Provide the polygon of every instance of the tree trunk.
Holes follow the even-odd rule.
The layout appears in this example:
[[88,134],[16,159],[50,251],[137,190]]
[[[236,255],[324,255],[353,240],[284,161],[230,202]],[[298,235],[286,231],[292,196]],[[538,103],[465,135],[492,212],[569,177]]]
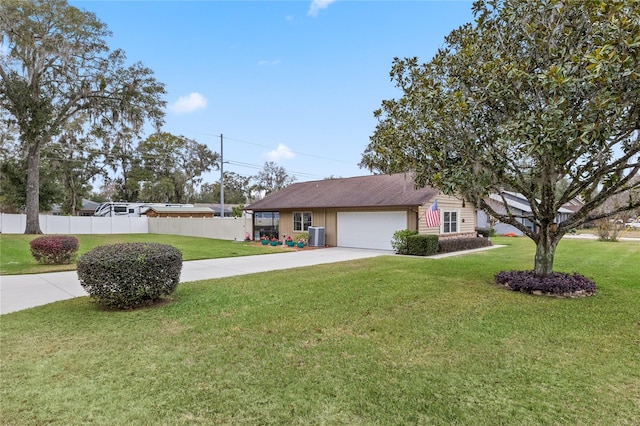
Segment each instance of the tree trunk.
[[27,181],[26,204],[26,225],[25,234],[42,234],[39,224],[39,193],[40,171],[40,151],[38,142],[30,145],[28,153],[27,166]]
[[71,203],[69,211],[69,215],[76,216],[77,212],[77,195],[74,187],[71,192]]
[[551,231],[550,226],[543,226],[536,241],[536,249],[534,271],[536,275],[543,276],[549,276],[553,271],[554,257],[558,241],[554,232]]

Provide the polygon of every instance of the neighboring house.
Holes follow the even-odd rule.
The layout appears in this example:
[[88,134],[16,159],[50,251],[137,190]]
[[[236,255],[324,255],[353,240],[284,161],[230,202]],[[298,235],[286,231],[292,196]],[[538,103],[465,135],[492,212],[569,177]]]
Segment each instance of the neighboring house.
[[[76,211],[76,216],[93,216],[95,209],[101,204],[98,202],[82,198],[82,204],[81,208]],[[56,204],[52,206],[51,215],[62,215],[61,206],[60,204]]]
[[[438,234],[442,237],[475,237],[475,207],[457,198],[440,194],[438,190],[431,188],[415,189],[411,174],[396,174],[391,175],[376,175],[295,183],[285,188],[249,205],[245,208],[254,212],[253,233],[255,240],[264,235],[274,235],[281,239],[288,235],[295,235],[307,231],[310,226],[324,228],[325,243],[329,246],[392,250],[391,243],[395,231],[409,229],[418,230],[420,234]],[[439,205],[440,226],[428,228],[426,224],[425,213],[435,200]]]
[[[211,203],[195,203],[194,206],[197,207],[208,207],[213,210],[216,217],[221,217],[221,204]],[[240,204],[224,204],[224,217],[233,217],[233,208]]]
[[571,211],[571,213],[575,213],[581,209],[584,205],[584,202],[579,198],[575,198],[562,206],[562,207]]
[[204,218],[214,218],[214,211],[208,207],[167,207],[151,206],[142,214],[148,217],[181,217]]
[[[524,216],[515,219],[529,229],[535,231],[533,222],[525,217],[533,214],[528,200],[521,194],[508,191],[501,191],[510,212],[515,216]],[[515,234],[521,237],[524,233],[512,225],[497,221],[492,227],[497,235]],[[581,207],[579,200],[575,200],[570,205],[560,208],[556,217],[556,223],[562,222]],[[499,213],[504,214],[507,212],[502,197],[498,194],[491,194],[486,202],[495,210]],[[491,229],[490,216],[486,212],[479,210],[477,214],[477,223],[479,229]]]

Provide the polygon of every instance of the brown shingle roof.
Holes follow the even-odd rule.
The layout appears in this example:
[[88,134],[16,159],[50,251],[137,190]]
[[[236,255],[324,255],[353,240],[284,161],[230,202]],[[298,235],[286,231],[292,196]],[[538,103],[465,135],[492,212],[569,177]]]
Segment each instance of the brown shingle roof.
[[392,175],[376,175],[295,183],[246,207],[247,210],[259,210],[257,211],[303,208],[339,208],[362,207],[388,207],[417,206],[422,205],[434,198],[439,192],[431,187],[415,189],[412,176],[408,174],[401,173]]

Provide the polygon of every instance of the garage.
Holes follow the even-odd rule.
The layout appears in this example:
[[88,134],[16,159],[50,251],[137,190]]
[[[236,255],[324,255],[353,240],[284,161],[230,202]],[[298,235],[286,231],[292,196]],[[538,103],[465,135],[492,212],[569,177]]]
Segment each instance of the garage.
[[378,212],[337,212],[337,246],[344,247],[392,250],[391,242],[396,231],[407,229],[407,213],[404,211],[382,211]]

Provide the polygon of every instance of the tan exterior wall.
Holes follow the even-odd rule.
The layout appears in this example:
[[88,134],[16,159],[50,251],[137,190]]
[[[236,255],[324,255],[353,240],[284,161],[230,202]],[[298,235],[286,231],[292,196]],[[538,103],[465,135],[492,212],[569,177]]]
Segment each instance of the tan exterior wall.
[[[440,235],[442,239],[448,237],[471,236],[476,236],[476,220],[475,207],[469,202],[465,202],[463,208],[463,201],[455,197],[441,194],[436,197],[440,213],[441,223],[440,227],[427,228],[425,218],[425,212],[432,206],[432,201],[420,207],[418,218],[418,230],[420,234],[433,235]],[[443,234],[442,220],[444,211],[456,211],[458,214],[458,232],[450,234]]]
[[351,209],[307,209],[279,210],[279,232],[280,238],[291,235],[295,236],[298,232],[293,232],[293,212],[312,212],[312,226],[325,227],[325,243],[329,246],[337,246],[337,211],[343,212],[366,211],[406,211],[408,229],[417,229],[420,234],[431,234],[438,235],[442,238],[448,238],[472,236],[476,236],[476,219],[475,208],[471,203],[466,202],[464,208],[462,200],[446,195],[440,195],[436,197],[442,220],[442,211],[456,211],[458,215],[458,232],[454,233],[442,234],[443,229],[442,225],[438,228],[427,228],[424,217],[425,211],[431,206],[432,202],[418,208],[391,208],[387,207],[360,209],[355,208]]
[[312,226],[325,227],[325,241],[326,245],[333,246],[337,245],[337,225],[336,227],[337,217],[336,212],[329,209],[297,209],[293,210],[279,210],[279,234],[281,238],[291,235],[294,236],[302,232],[293,232],[293,212],[310,212],[312,215]]
[[337,246],[337,210],[333,209],[326,209],[324,218],[325,224],[325,244],[333,247]]
[[407,210],[407,225],[408,225],[407,229],[416,230],[418,229],[419,223],[418,213],[418,209],[411,209]]
[[338,211],[342,212],[365,211],[407,211],[407,222],[411,229],[417,229],[418,214],[415,209],[380,207],[382,208],[354,209],[311,209],[305,210],[301,209],[289,210],[280,210],[279,223],[279,234],[282,239],[286,235],[294,235],[298,233],[293,231],[293,212],[312,212],[312,226],[325,227],[325,244],[328,246],[337,246],[337,215]]

